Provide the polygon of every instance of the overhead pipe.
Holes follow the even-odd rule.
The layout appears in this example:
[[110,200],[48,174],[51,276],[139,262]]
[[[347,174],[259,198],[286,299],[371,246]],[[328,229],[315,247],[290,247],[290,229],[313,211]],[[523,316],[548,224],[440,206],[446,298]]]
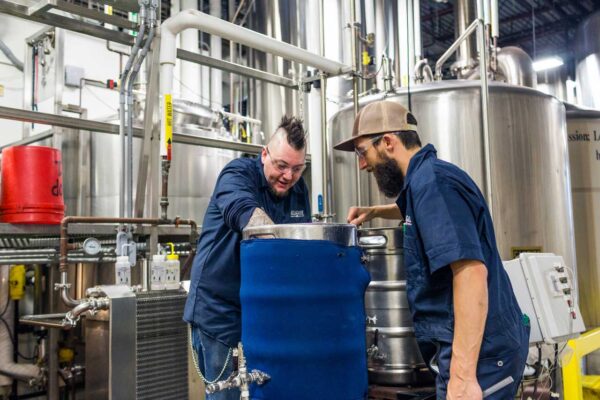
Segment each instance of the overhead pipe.
[[161,34],[161,46],[160,53],[161,77],[160,94],[169,94],[172,90],[172,79],[176,56],[176,36],[183,30],[192,28],[262,51],[321,70],[331,76],[341,75],[352,71],[351,67],[310,52],[298,47],[285,43],[249,29],[231,23],[196,10],[184,10],[163,22],[160,28]]

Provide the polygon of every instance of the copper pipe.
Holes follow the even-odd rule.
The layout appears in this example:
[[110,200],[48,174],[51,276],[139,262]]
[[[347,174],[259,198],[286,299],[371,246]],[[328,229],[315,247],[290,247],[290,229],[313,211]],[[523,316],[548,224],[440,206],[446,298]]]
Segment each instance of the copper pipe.
[[60,256],[59,260],[60,264],[59,270],[61,274],[61,283],[56,285],[62,292],[62,298],[65,303],[70,306],[76,306],[82,301],[71,298],[68,292],[69,288],[67,273],[68,260],[67,255],[69,247],[68,238],[68,225],[72,223],[108,223],[131,224],[164,225],[174,225],[177,227],[180,225],[189,225],[191,229],[190,241],[193,248],[197,237],[197,225],[195,221],[188,219],[182,219],[178,217],[172,220],[153,218],[132,218],[102,217],[68,216],[61,221],[60,234]]
[[167,210],[169,205],[168,196],[168,182],[170,165],[170,161],[163,157],[162,164],[162,187],[160,203],[161,211],[161,218],[167,219]]

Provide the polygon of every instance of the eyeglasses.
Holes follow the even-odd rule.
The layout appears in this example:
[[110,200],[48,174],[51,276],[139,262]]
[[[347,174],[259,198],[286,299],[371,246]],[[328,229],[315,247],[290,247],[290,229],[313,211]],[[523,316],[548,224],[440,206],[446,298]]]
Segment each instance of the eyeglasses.
[[382,135],[377,135],[370,139],[370,142],[365,148],[361,149],[357,148],[359,147],[355,147],[355,152],[358,158],[364,158],[366,153],[375,143],[376,142],[384,136]]
[[293,167],[288,165],[285,161],[279,160],[274,159],[271,155],[269,150],[267,146],[265,146],[266,151],[269,157],[272,164],[279,173],[285,174],[289,170],[293,176],[302,173],[307,166],[304,164],[298,165]]

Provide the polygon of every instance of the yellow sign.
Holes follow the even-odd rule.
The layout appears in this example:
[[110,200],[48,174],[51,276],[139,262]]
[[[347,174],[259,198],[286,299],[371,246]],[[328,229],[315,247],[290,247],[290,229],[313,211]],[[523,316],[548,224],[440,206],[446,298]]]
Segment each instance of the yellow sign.
[[172,137],[173,133],[173,115],[172,94],[164,94],[163,113],[163,118],[164,122],[163,127],[164,127],[163,134],[164,141],[162,146],[161,155],[166,157],[169,160],[171,160]]
[[517,258],[522,253],[539,253],[543,252],[543,250],[542,246],[525,246],[521,247],[511,247],[511,250],[512,258]]

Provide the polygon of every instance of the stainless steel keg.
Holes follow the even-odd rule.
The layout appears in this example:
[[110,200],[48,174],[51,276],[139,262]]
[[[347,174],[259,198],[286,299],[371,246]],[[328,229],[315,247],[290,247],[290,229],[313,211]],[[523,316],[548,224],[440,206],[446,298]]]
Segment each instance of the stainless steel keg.
[[358,231],[359,245],[364,249],[367,261],[366,266],[371,275],[371,281],[366,292],[365,301],[367,320],[367,339],[369,380],[370,384],[391,385],[420,385],[432,382],[433,378],[422,358],[414,335],[414,331],[406,294],[406,281],[403,254],[403,236],[401,228],[378,228],[376,229],[362,229]]
[[296,239],[307,240],[325,240],[346,246],[357,246],[357,237],[355,225],[349,224],[313,223],[300,223],[298,224],[287,224],[267,225],[250,227],[243,230],[243,239],[262,238]]

